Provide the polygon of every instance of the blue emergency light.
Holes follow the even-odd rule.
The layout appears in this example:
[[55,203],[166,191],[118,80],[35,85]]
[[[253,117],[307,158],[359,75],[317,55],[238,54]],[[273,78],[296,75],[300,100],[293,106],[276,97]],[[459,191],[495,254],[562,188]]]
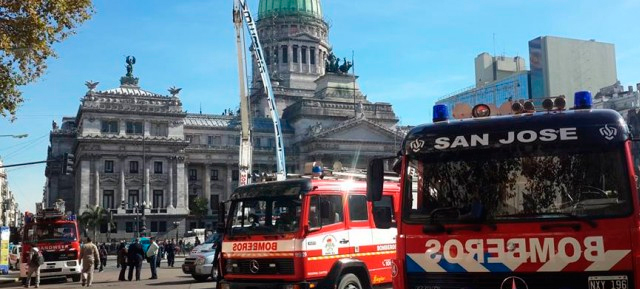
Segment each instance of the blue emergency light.
[[592,107],[592,96],[590,91],[579,91],[574,94],[574,109],[591,109]]
[[449,116],[448,107],[444,104],[438,104],[433,107],[433,123],[437,122],[444,121],[448,120]]

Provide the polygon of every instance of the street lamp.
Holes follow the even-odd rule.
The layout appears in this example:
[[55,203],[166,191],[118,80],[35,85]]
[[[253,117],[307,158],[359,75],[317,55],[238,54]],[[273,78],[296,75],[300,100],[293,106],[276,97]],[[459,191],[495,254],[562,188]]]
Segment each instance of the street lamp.
[[145,211],[146,205],[147,207],[146,201],[143,201],[141,208],[142,210],[141,223],[142,221],[141,231],[144,237],[145,235],[146,237],[146,224]]
[[[137,237],[143,237],[146,230],[145,220],[146,222],[145,213],[146,201],[143,201],[142,205],[137,202],[133,205],[136,210],[136,227]],[[139,212],[142,211],[142,213]],[[139,224],[142,223],[142,225]],[[141,218],[140,216],[141,213]]]
[[136,214],[135,223],[135,230],[134,234],[136,238],[140,237],[140,227],[139,223],[141,223],[137,220],[139,220],[139,206],[138,202],[135,202],[134,206]]
[[5,134],[7,135],[0,135],[0,137],[7,137],[20,138],[24,138],[28,137],[28,134],[19,134],[15,135],[9,134]]

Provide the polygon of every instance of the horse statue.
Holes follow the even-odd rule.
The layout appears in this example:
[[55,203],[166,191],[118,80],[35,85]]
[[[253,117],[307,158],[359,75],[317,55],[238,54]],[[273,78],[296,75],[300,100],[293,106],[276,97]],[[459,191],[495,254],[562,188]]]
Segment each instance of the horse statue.
[[353,66],[352,63],[345,58],[344,57],[344,62],[343,64],[339,66],[339,71],[342,73],[348,73],[352,66]]

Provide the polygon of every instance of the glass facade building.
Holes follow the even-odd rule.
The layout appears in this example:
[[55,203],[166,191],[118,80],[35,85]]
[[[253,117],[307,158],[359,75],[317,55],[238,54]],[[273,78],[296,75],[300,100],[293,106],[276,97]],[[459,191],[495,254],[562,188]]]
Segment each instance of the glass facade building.
[[448,95],[441,98],[435,103],[440,104],[446,104],[451,112],[456,103],[465,103],[471,106],[478,104],[494,104],[498,107],[505,102],[511,100],[521,100],[530,99],[531,92],[530,87],[529,72],[524,72],[515,74],[500,80],[489,83],[481,87],[475,87],[456,94]]

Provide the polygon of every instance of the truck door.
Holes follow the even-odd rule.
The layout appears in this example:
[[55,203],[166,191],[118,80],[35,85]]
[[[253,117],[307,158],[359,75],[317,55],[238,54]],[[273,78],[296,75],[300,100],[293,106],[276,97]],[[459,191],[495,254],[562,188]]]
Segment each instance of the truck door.
[[346,229],[342,197],[341,195],[312,195],[309,200],[308,221],[309,233],[305,239],[303,245],[307,254],[308,263],[306,264],[305,273],[306,277],[311,279],[320,278],[326,276],[336,260],[340,258],[340,256],[349,254],[349,245],[348,243],[349,235]]
[[349,217],[348,222],[351,254],[357,258],[365,262],[370,273],[370,277],[373,284],[387,283],[391,281],[391,272],[386,260],[393,258],[393,254],[385,254],[390,244],[395,244],[394,234],[387,234],[386,229],[376,229],[373,221],[368,202],[365,195],[349,195],[348,200],[348,205]]

